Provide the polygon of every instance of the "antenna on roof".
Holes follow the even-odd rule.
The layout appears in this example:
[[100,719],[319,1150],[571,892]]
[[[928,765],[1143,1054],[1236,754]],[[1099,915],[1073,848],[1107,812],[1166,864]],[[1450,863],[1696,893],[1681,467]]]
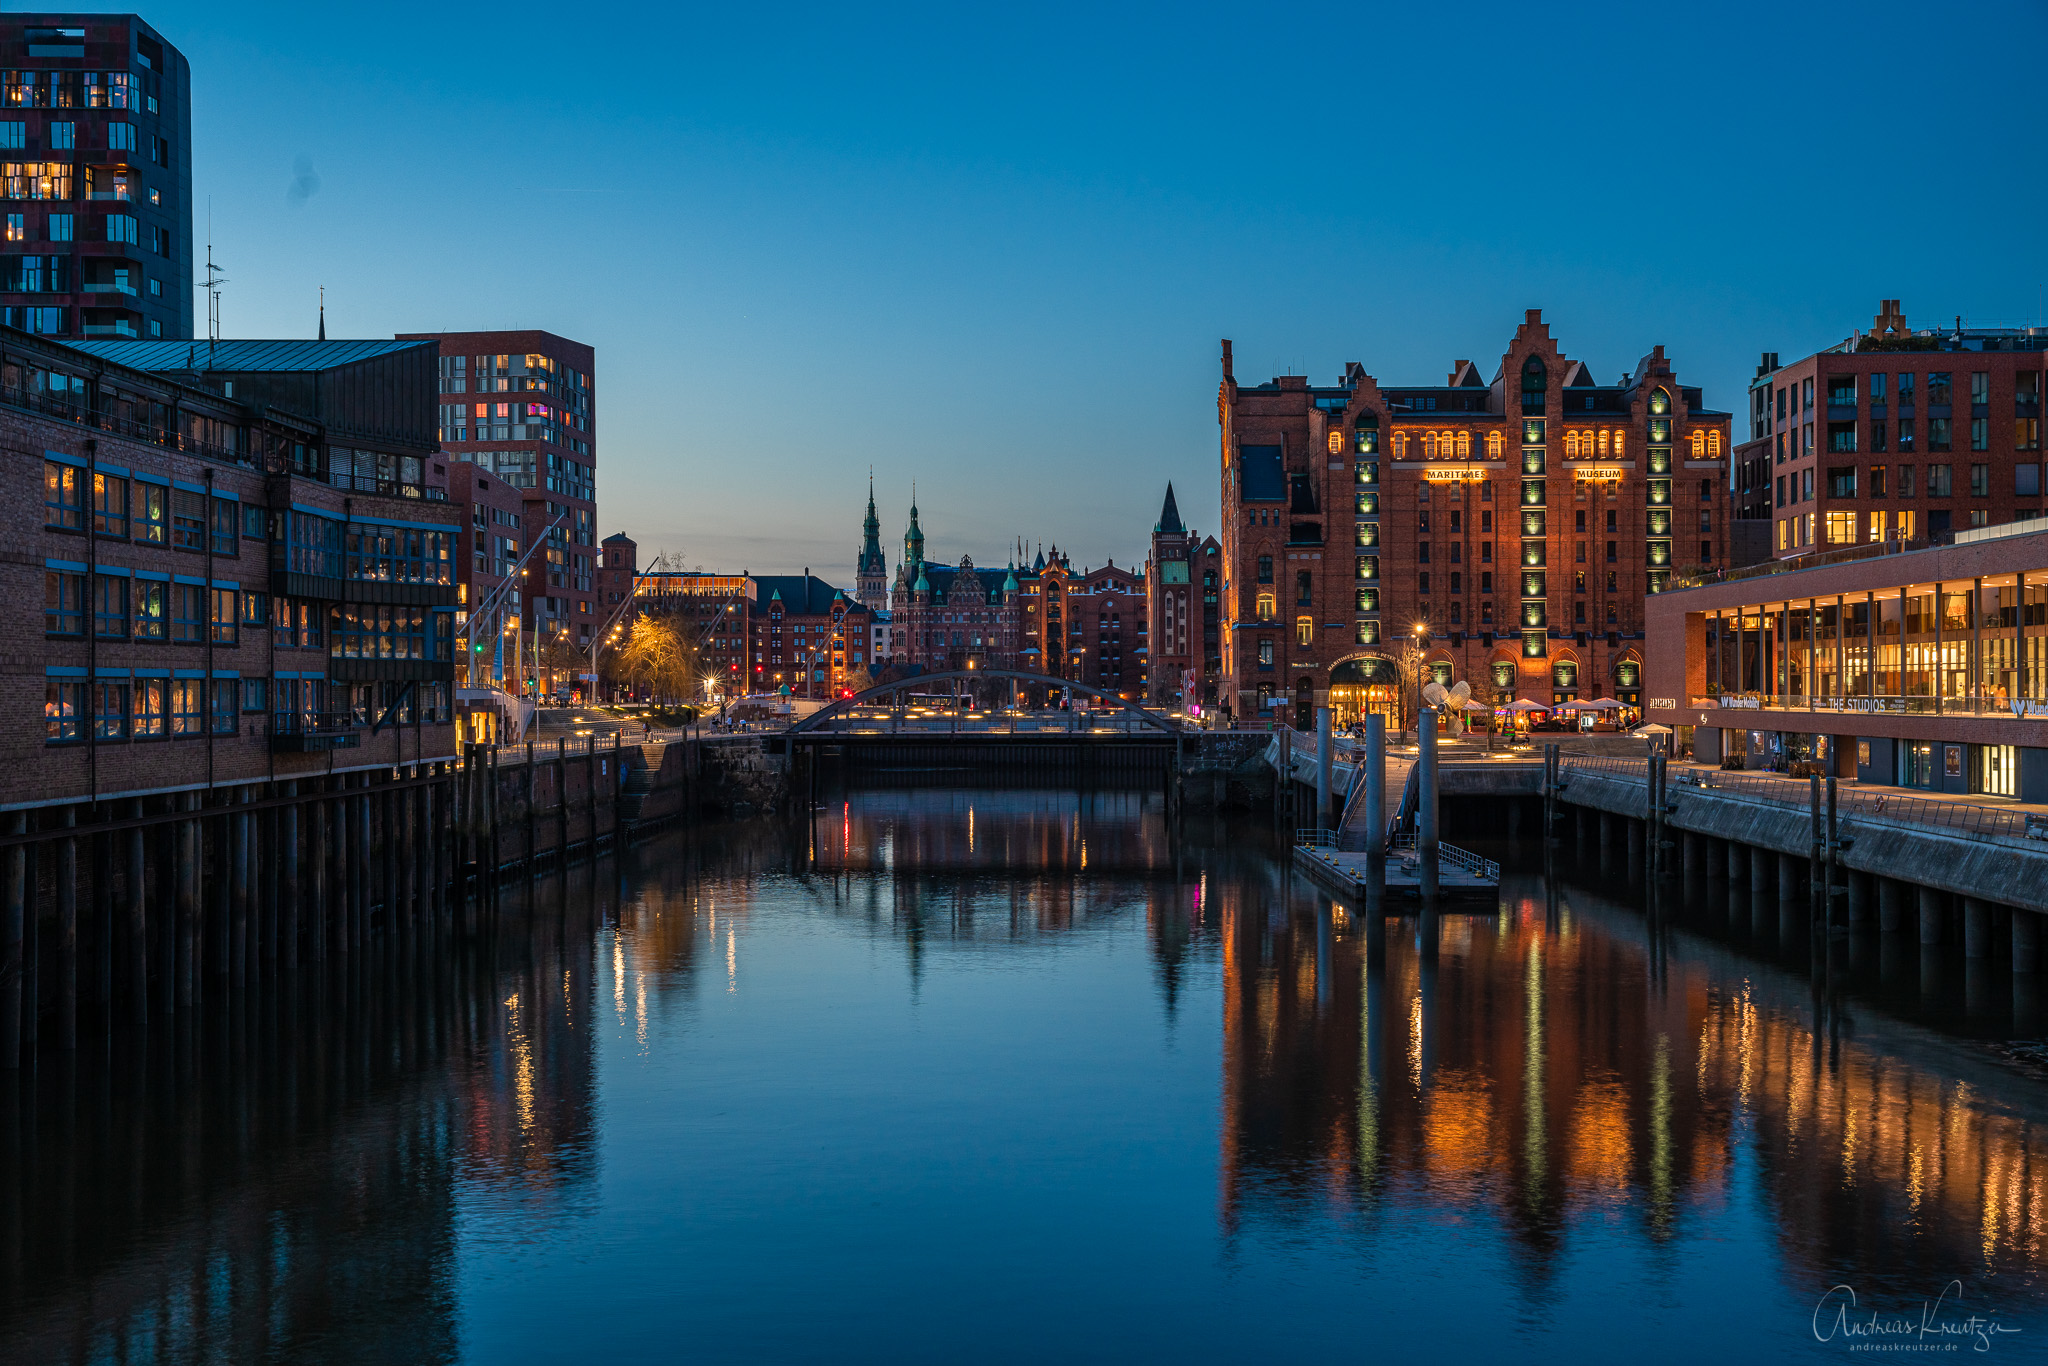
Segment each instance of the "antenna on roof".
[[214,353],[220,334],[220,286],[228,281],[219,273],[219,269],[213,259],[211,233],[211,200],[209,195],[208,208],[208,237],[205,287],[209,297],[209,349],[208,370],[213,369]]
[[324,286],[321,286],[320,293],[318,335],[318,340],[324,342],[326,338],[324,319]]

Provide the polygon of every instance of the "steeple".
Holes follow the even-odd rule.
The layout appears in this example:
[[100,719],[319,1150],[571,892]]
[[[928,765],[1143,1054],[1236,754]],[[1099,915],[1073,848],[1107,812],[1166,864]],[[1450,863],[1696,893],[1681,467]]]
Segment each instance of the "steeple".
[[925,538],[918,521],[919,511],[915,501],[914,485],[913,498],[909,511],[909,525],[904,538],[905,561],[913,563],[923,563]]
[[318,340],[325,342],[326,336],[324,318],[324,285],[320,290],[318,333]]
[[871,471],[869,496],[863,527],[863,540],[856,567],[856,600],[873,610],[885,610],[888,602],[888,576],[886,556],[879,542],[879,522],[874,501],[873,478]]
[[1169,481],[1159,522],[1154,529],[1156,534],[1179,535],[1186,533],[1178,511],[1172,485]]

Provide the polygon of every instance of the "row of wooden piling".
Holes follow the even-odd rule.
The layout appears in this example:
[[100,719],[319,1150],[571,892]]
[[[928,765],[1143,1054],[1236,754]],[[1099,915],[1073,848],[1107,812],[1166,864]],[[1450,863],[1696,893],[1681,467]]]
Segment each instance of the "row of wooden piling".
[[[318,969],[344,970],[370,953],[423,954],[488,927],[498,911],[499,874],[596,847],[617,828],[617,737],[602,755],[593,737],[575,753],[565,740],[508,765],[500,746],[473,745],[460,757],[92,802],[59,803],[0,815],[0,1070],[20,1067],[40,1049],[74,1050],[82,1037],[197,1011]],[[523,829],[508,849],[503,768],[521,769]],[[552,764],[558,800],[544,812],[535,799],[535,774]],[[566,774],[575,761],[589,766],[584,802],[570,802]]]

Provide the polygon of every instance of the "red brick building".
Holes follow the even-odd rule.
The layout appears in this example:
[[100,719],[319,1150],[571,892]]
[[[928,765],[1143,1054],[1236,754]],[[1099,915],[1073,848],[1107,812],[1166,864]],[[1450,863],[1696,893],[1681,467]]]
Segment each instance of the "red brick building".
[[1181,520],[1170,483],[1158,522],[1154,526],[1146,573],[1146,602],[1148,629],[1147,686],[1150,701],[1159,706],[1184,707],[1193,704],[1214,704],[1221,661],[1219,619],[1222,566],[1220,542],[1187,530]]
[[1100,568],[1084,572],[1068,585],[1066,600],[1071,642],[1078,636],[1079,646],[1070,651],[1068,676],[1128,701],[1143,703],[1147,698],[1149,637],[1145,578],[1110,562]]
[[1329,388],[1288,375],[1252,387],[1237,383],[1226,340],[1218,405],[1222,452],[1222,702],[1244,718],[1281,711],[1302,726],[1327,702],[1347,721],[1370,710],[1406,720],[1416,706],[1399,668],[1403,653],[1419,651],[1423,678],[1471,682],[1475,695],[1553,703],[1606,695],[1634,704],[1641,693],[1643,604],[1678,566],[1724,562],[1729,414],[1706,407],[1699,389],[1683,385],[1658,346],[1618,383],[1604,385],[1556,345],[1537,310],[1530,310],[1489,378],[1472,361],[1456,361],[1442,386],[1383,386],[1356,362]]
[[598,578],[599,616],[607,618],[632,595],[634,580],[637,573],[637,543],[623,533],[615,533],[602,541]]
[[440,342],[440,441],[449,460],[473,464],[523,493],[523,539],[547,541],[533,559],[518,608],[527,638],[565,639],[584,652],[607,614],[598,608],[595,486],[595,356],[590,347],[541,330],[404,334]]
[[1886,540],[1907,543],[1938,541],[1951,531],[2039,517],[2043,509],[2041,411],[2044,363],[2048,363],[2048,329],[1910,328],[1897,299],[1883,301],[1870,329],[1787,366],[1768,352],[1750,389],[1749,438],[1736,454],[1747,492],[1741,509],[1746,520],[1768,521],[1770,555],[1788,559],[1828,548]]
[[188,339],[194,335],[190,75],[184,55],[135,15],[32,12],[0,15],[0,144],[6,148],[5,173],[0,178],[0,322],[39,334],[77,338]]
[[0,669],[0,708],[14,719],[0,730],[0,807],[20,807],[220,788],[450,757],[458,521],[433,456],[433,343],[224,341],[206,373],[184,369],[190,343],[98,342],[67,346],[0,328],[0,478],[31,496],[6,503],[7,564],[0,566],[16,649]]

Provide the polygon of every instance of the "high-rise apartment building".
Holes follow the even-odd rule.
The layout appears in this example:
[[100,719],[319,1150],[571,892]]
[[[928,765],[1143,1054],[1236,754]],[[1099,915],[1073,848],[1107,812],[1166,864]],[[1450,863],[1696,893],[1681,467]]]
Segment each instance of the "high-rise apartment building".
[[1335,386],[1313,387],[1300,375],[1240,386],[1225,341],[1218,411],[1222,437],[1223,703],[1245,718],[1278,709],[1304,728],[1326,702],[1346,721],[1373,710],[1404,720],[1414,715],[1418,682],[1470,682],[1475,696],[1553,704],[1608,696],[1635,706],[1641,697],[1643,603],[1680,567],[1725,563],[1729,413],[1708,409],[1698,388],[1681,385],[1659,346],[1617,383],[1603,384],[1556,346],[1537,310],[1530,310],[1490,378],[1470,360],[1455,361],[1445,385],[1384,387],[1354,362]]
[[193,247],[188,66],[182,54],[136,15],[118,14],[15,13],[0,15],[0,268],[0,322],[30,332],[64,338],[186,339],[193,337]]
[[1782,367],[1775,353],[1766,353],[1750,388],[1750,438],[1738,449],[1740,510],[1746,521],[1768,523],[1770,556],[1792,558],[1854,545],[1940,541],[1950,532],[2038,518],[2043,508],[2041,417],[2044,367],[2048,367],[2048,328],[1931,328],[1911,329],[1896,299],[1883,301],[1871,329]]
[[[446,457],[489,472],[495,481],[519,489],[525,506],[520,542],[547,541],[528,563],[518,613],[526,632],[544,642],[565,640],[578,649],[587,649],[606,616],[596,581],[600,551],[596,535],[594,349],[541,330],[405,334],[401,339],[433,339],[440,343],[440,438]],[[451,494],[465,487],[464,480],[454,479]]]

